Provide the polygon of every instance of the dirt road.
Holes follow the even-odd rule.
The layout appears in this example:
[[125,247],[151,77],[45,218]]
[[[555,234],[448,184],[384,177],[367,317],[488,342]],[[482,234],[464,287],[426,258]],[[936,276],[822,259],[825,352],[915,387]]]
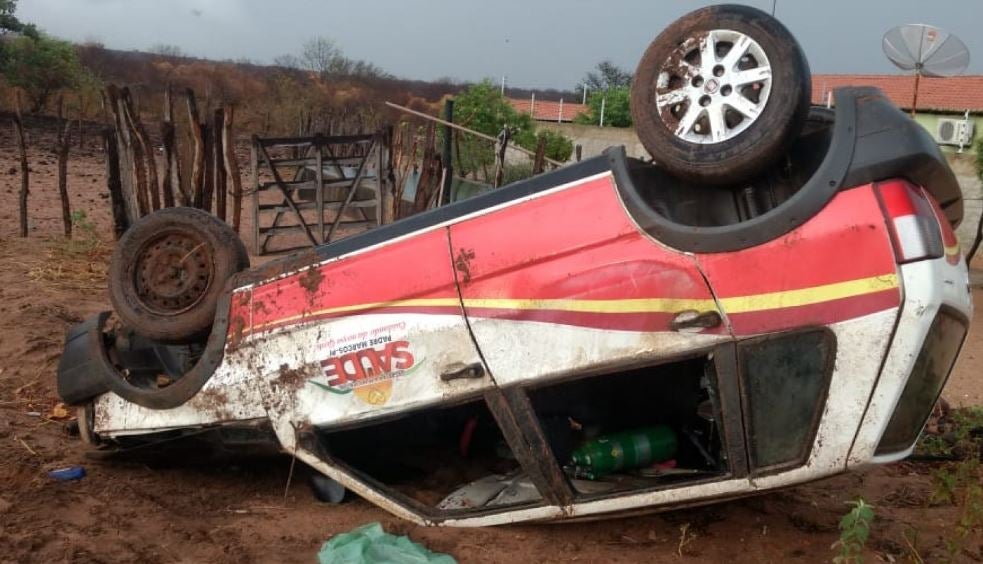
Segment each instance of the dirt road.
[[[16,238],[16,193],[19,184],[9,126],[0,127],[0,332],[0,466],[0,562],[311,562],[321,544],[332,535],[378,520],[391,532],[405,534],[435,550],[452,554],[462,562],[829,562],[846,501],[862,496],[876,507],[876,516],[866,560],[904,560],[911,552],[906,536],[927,562],[936,561],[944,553],[943,540],[951,534],[958,507],[928,505],[933,464],[899,463],[762,496],[703,508],[593,523],[513,526],[478,530],[426,529],[405,523],[360,500],[334,507],[315,502],[302,480],[295,479],[285,498],[289,458],[212,465],[183,459],[168,463],[104,462],[87,458],[82,443],[65,432],[67,420],[56,410],[55,369],[66,327],[108,306],[104,280],[110,226],[100,153],[94,145],[74,154],[69,168],[71,197],[76,209],[84,210],[92,230],[81,229],[81,240],[96,238],[98,246],[63,242],[55,186],[55,162],[50,150],[32,150],[31,232],[27,240]],[[983,352],[983,292],[977,291],[976,325],[945,395],[956,405],[983,405],[983,384],[975,368]],[[82,464],[89,474],[77,483],[56,483],[47,478],[46,471],[70,464]],[[970,554],[983,555],[983,540],[977,537],[969,543]],[[50,132],[35,139],[35,147],[51,147]]]

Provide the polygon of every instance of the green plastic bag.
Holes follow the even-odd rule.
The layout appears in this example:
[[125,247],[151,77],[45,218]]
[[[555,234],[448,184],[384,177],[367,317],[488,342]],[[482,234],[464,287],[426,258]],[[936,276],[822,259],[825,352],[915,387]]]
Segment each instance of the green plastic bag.
[[318,554],[319,564],[456,564],[456,560],[451,556],[432,552],[405,536],[399,537],[386,533],[377,521],[360,527],[350,532],[337,535],[325,542]]

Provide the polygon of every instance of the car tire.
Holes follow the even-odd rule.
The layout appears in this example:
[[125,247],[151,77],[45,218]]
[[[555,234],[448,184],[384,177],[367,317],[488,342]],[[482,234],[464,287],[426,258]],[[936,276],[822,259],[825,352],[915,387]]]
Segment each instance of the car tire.
[[640,140],[657,164],[676,176],[699,183],[716,184],[734,184],[754,176],[783,154],[786,143],[800,131],[810,106],[811,78],[807,60],[793,36],[780,22],[766,13],[746,6],[719,5],[691,12],[670,25],[650,44],[639,64],[631,90],[631,113]]
[[122,323],[138,334],[155,341],[170,344],[189,343],[205,339],[213,323],[218,301],[229,278],[249,266],[248,253],[236,233],[226,224],[206,212],[192,208],[177,207],[159,210],[140,219],[121,237],[111,258],[108,283],[111,302]]

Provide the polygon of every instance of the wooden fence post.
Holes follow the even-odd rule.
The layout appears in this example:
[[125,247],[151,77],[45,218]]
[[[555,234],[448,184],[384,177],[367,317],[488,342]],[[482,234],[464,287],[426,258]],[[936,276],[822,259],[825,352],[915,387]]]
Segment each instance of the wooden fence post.
[[111,206],[114,223],[114,237],[118,240],[131,224],[127,213],[127,203],[123,193],[120,171],[120,163],[118,150],[117,135],[112,129],[107,128],[103,132],[103,145],[105,150],[107,187],[110,195]]
[[537,175],[543,172],[545,165],[545,152],[546,140],[545,136],[539,137],[533,164],[533,174]]
[[186,91],[189,122],[190,129],[193,141],[191,180],[190,190],[192,198],[192,205],[200,208],[203,200],[205,155],[201,124],[194,91],[188,87]]
[[[380,150],[384,152],[381,162],[385,169],[379,171],[379,185],[380,197],[378,214],[380,214],[379,218],[382,224],[388,224],[394,222],[394,157],[393,153],[394,139],[394,129],[392,125],[388,125],[381,133],[383,141]],[[382,177],[384,171],[386,176]]]
[[422,160],[413,207],[413,214],[418,213],[426,210],[430,199],[431,194],[430,189],[435,177],[439,180],[439,171],[435,170],[434,163],[439,160],[436,154],[436,123],[430,122],[427,126],[424,142]]
[[175,190],[175,184],[173,176],[174,172],[173,162],[176,157],[174,148],[175,142],[175,131],[172,119],[171,89],[169,85],[164,89],[163,118],[160,124],[161,139],[164,155],[163,176],[161,186],[163,202],[164,207],[173,207],[175,203],[175,194],[181,195],[179,190]]
[[213,132],[211,127],[205,122],[201,127],[203,146],[205,157],[203,171],[204,172],[202,196],[198,207],[205,211],[211,212],[214,187],[214,167]]
[[[174,149],[175,145],[175,130],[173,124],[165,121],[160,122],[161,140],[164,153],[163,177],[161,186],[163,202],[163,207],[173,207],[176,203],[174,185],[174,168],[173,164],[177,159]],[[178,197],[183,201],[183,194],[178,191]]]
[[127,123],[135,135],[141,152],[146,162],[143,163],[146,181],[146,186],[149,192],[151,206],[153,211],[159,210],[161,206],[157,171],[153,145],[140,119],[139,113],[135,109],[129,89],[125,87],[122,91],[122,99]]
[[225,164],[225,152],[223,148],[223,134],[225,119],[225,112],[221,107],[214,111],[212,129],[212,151],[209,157],[212,162],[213,179],[213,185],[215,197],[215,211],[217,218],[225,222],[227,213],[227,182]]
[[501,186],[503,181],[506,163],[506,155],[511,133],[510,129],[506,126],[498,136],[498,141],[495,172],[495,177],[493,186],[497,188]]
[[84,145],[84,139],[83,120],[86,108],[85,99],[83,95],[79,92],[78,97],[79,104],[78,113],[78,148],[82,149]]
[[[121,178],[123,193],[128,203],[128,219],[130,224],[150,212],[147,194],[145,163],[139,142],[135,143],[133,138],[135,134],[130,127],[123,93],[114,85],[109,85],[106,89],[107,96],[112,103],[112,110],[117,133],[121,170]],[[122,173],[125,168],[126,172]]]
[[176,126],[174,121],[172,92],[170,86],[165,90],[164,109],[164,121],[171,132],[169,144],[165,143],[165,156],[169,170],[171,192],[175,194],[180,206],[191,206],[191,196],[182,176],[181,158],[177,148]]
[[58,105],[58,121],[64,120],[57,132],[56,145],[55,149],[57,157],[57,180],[65,235],[68,239],[72,237],[72,224],[69,197],[67,187],[67,163],[68,159],[71,121],[64,116],[63,109],[63,98],[59,96]]
[[259,142],[257,136],[253,135],[251,139],[250,164],[251,174],[251,185],[252,205],[253,211],[252,215],[253,221],[253,252],[257,254],[261,253],[259,238],[260,229],[259,218],[259,204],[260,206],[259,192],[258,153],[257,146]]
[[[453,181],[454,172],[452,151],[453,147],[453,141],[455,136],[454,129],[449,125],[445,125],[443,132],[443,154],[442,158],[444,169],[444,176],[441,188],[441,197],[438,206],[446,204],[451,201],[451,192]],[[453,114],[454,102],[453,98],[448,98],[445,103],[445,118],[448,123],[453,123]]]
[[233,133],[234,106],[229,105],[225,111],[222,132],[222,141],[225,172],[232,184],[232,221],[233,229],[238,233],[240,228],[242,205],[242,183],[238,163],[235,152],[235,137]]
[[115,131],[113,138],[116,144],[115,150],[118,172],[117,176],[120,182],[120,195],[123,201],[123,208],[126,218],[126,227],[140,218],[145,211],[145,200],[140,197],[137,186],[135,158],[134,152],[126,123],[120,108],[119,89],[114,85],[110,84],[103,90],[104,110],[110,115]]
[[21,182],[21,187],[19,195],[19,224],[21,237],[27,237],[28,233],[28,226],[27,205],[29,190],[29,170],[25,138],[21,112],[20,92],[18,89],[15,99],[15,112],[13,122],[15,136],[18,144],[20,160]]

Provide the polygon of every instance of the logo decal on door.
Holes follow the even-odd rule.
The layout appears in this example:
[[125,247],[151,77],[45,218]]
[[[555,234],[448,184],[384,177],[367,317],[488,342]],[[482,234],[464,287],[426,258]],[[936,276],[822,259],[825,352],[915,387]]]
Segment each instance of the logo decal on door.
[[366,347],[327,358],[320,362],[324,376],[327,380],[326,384],[314,381],[309,383],[327,391],[338,394],[354,393],[356,397],[372,405],[385,405],[390,399],[394,380],[411,374],[419,364],[411,351],[409,340],[399,340]]

